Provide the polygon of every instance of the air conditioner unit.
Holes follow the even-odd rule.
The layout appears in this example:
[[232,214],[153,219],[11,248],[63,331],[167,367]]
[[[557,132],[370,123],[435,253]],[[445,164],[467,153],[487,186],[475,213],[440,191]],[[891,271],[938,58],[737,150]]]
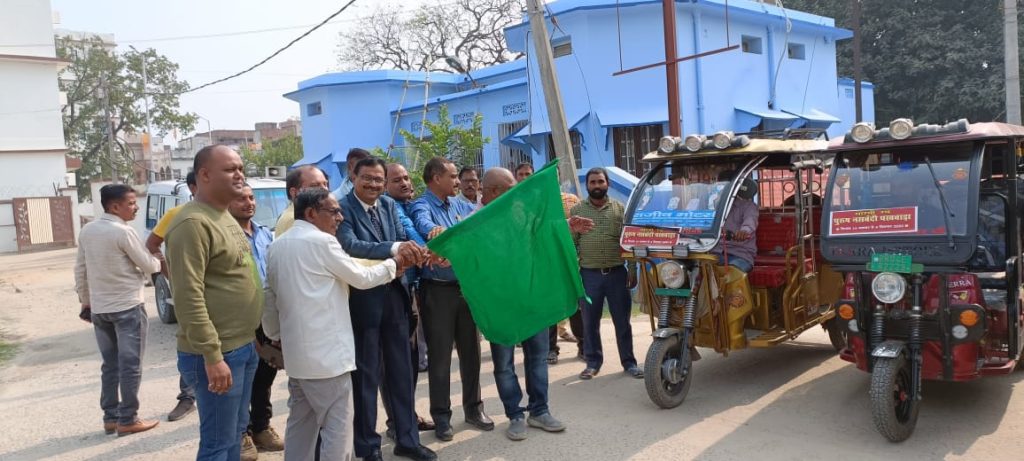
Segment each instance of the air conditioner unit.
[[287,166],[269,166],[265,168],[265,177],[269,178],[280,179],[284,179],[287,174]]

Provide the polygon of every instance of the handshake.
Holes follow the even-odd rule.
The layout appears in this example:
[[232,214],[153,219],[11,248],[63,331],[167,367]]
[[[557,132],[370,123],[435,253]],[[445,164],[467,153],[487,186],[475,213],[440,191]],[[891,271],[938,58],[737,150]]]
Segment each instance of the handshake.
[[394,257],[397,267],[396,273],[400,275],[407,269],[413,266],[422,267],[425,265],[447,267],[451,264],[442,257],[431,252],[425,247],[411,241],[407,241],[400,244],[397,252]]

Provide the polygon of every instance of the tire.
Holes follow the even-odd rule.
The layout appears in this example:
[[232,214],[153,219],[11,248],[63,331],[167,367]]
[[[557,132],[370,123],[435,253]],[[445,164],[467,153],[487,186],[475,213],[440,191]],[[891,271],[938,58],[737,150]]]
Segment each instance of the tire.
[[904,353],[894,358],[876,358],[871,378],[870,391],[872,418],[878,431],[891,442],[902,442],[911,436],[916,426],[920,404],[920,400],[912,398],[911,381],[911,367]]
[[173,305],[169,302],[171,299],[171,292],[168,280],[162,274],[156,276],[154,283],[156,304],[158,315],[161,321],[166,324],[172,324],[177,323]]
[[644,378],[646,389],[650,399],[659,407],[667,409],[674,408],[682,404],[688,393],[692,379],[692,359],[688,359],[686,364],[676,365],[681,368],[682,378],[679,382],[673,383],[663,375],[663,366],[673,366],[669,362],[678,364],[681,359],[681,351],[684,346],[680,336],[675,335],[665,338],[656,338],[648,351],[645,362]]
[[840,352],[848,346],[848,333],[840,326],[838,317],[835,317],[825,322],[824,326],[828,334],[831,344],[836,351],[836,352]]

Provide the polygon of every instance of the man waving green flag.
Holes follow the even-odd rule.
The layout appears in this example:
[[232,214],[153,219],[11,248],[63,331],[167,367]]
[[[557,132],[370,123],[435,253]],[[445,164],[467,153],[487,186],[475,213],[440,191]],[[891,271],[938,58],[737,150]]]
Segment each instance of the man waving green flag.
[[578,258],[563,211],[556,167],[557,160],[551,162],[535,174],[429,242],[429,249],[450,261],[460,283],[462,291],[479,329],[489,341],[504,345],[516,344],[570,316],[577,310],[578,300],[585,296],[579,272]]

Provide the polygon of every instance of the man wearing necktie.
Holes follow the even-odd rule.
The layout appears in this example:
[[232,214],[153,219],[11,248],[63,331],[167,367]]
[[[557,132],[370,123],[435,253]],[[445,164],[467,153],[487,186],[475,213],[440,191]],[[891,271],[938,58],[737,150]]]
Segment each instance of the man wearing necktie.
[[[411,358],[409,322],[411,307],[408,291],[402,284],[401,277],[385,285],[366,290],[352,289],[350,294],[351,316],[355,338],[356,370],[353,374],[355,455],[364,459],[381,459],[381,438],[377,431],[377,397],[383,367],[395,425],[396,440],[395,455],[420,460],[434,460],[436,455],[420,443],[414,408],[413,368]],[[412,261],[423,261],[426,253],[422,247],[409,240],[399,220],[394,200],[383,195],[385,182],[385,163],[377,157],[359,160],[353,171],[353,190],[341,200],[343,220],[337,231],[337,237],[343,249],[353,257],[374,260],[382,260],[406,252]]]

